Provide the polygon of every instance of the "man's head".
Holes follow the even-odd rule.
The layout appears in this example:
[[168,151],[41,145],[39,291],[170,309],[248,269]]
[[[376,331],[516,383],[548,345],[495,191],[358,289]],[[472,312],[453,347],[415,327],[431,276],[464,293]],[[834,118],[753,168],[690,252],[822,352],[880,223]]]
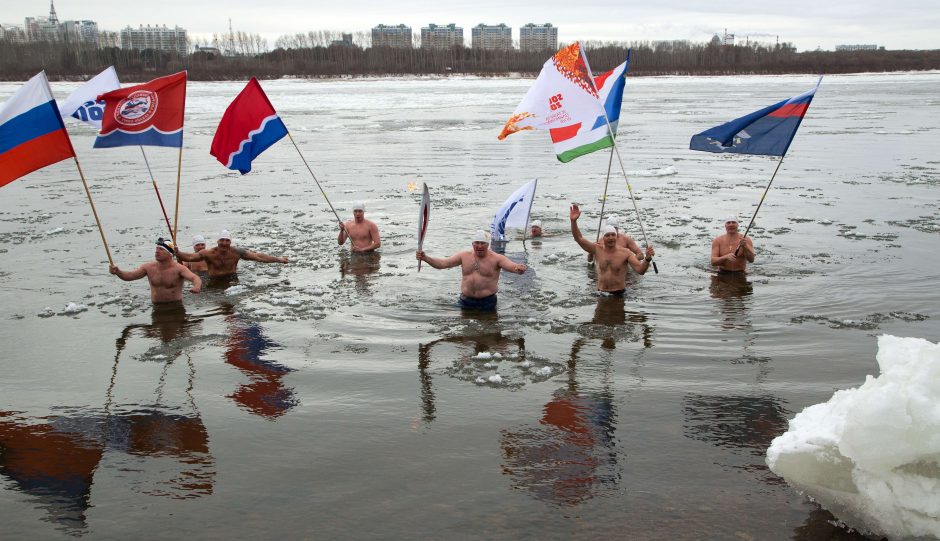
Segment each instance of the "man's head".
[[489,234],[482,230],[477,230],[472,239],[472,246],[474,254],[478,257],[482,257],[486,256],[490,242],[490,238]]
[[227,230],[223,229],[219,234],[217,242],[218,249],[226,250],[231,247],[231,233]]
[[732,234],[738,232],[738,225],[739,227],[738,217],[733,214],[726,217],[724,221],[724,225],[727,233]]
[[617,216],[611,215],[606,219],[606,224],[612,227],[616,230],[619,230],[619,220]]
[[171,240],[168,240],[161,237],[157,239],[155,253],[155,259],[159,262],[171,261],[175,254],[175,247]]
[[365,209],[363,201],[355,201],[353,205],[353,214],[354,218],[357,223],[361,223],[364,218],[364,213]]
[[537,237],[542,236],[543,232],[542,231],[542,222],[539,220],[533,220],[530,225],[530,232],[532,237]]
[[609,249],[615,247],[617,240],[617,232],[615,228],[608,224],[601,227],[601,235],[603,243],[605,248]]
[[205,238],[201,235],[193,235],[193,247],[195,252],[198,252],[206,248],[206,243]]

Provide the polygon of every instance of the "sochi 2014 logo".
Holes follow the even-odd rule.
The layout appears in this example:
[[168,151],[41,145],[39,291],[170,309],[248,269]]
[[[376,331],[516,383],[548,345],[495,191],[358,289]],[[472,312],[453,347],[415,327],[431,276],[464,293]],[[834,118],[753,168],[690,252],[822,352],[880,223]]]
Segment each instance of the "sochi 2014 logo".
[[158,103],[158,97],[156,93],[148,90],[139,90],[132,93],[126,98],[120,101],[116,106],[114,115],[117,122],[124,125],[138,125],[147,122],[153,117],[156,112]]

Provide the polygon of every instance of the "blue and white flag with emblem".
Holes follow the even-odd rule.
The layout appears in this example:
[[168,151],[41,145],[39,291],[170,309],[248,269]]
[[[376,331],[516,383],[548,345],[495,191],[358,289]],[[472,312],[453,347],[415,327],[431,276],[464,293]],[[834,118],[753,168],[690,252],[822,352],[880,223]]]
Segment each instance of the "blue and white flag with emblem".
[[114,67],[110,66],[71,93],[66,99],[58,103],[59,110],[63,119],[71,117],[92,125],[100,130],[105,106],[104,101],[97,101],[97,96],[120,88],[120,83]]
[[505,240],[506,231],[507,227],[527,228],[529,216],[534,199],[538,179],[534,179],[516,190],[503,204],[494,216],[490,228],[492,240],[500,241]]

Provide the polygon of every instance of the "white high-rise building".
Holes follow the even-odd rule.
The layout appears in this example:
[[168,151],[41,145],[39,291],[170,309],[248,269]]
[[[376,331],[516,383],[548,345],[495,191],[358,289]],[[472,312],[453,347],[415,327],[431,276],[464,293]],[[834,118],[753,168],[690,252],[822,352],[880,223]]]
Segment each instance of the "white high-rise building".
[[382,24],[372,28],[372,47],[412,48],[412,29],[404,24],[400,24],[396,26],[389,26]]
[[520,39],[519,43],[521,51],[540,51],[549,50],[553,51],[558,49],[558,28],[549,23],[538,25],[531,23],[520,27]]
[[486,25],[482,23],[472,28],[472,49],[495,50],[512,50],[512,28],[502,23],[498,25]]
[[463,47],[464,40],[462,27],[457,27],[454,23],[447,25],[441,25],[431,24],[421,29],[421,48],[444,49],[449,49],[453,47]]
[[166,25],[160,26],[146,26],[140,25],[138,29],[134,29],[129,26],[121,30],[121,48],[142,50],[149,49],[168,51],[175,51],[181,55],[186,55],[189,51],[187,34],[186,30],[177,26],[169,29]]

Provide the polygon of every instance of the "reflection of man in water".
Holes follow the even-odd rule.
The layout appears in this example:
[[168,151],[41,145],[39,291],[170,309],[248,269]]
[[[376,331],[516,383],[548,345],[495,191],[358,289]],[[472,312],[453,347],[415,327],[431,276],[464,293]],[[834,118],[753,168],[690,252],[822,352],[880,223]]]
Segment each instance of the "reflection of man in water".
[[209,278],[226,278],[236,274],[238,262],[243,259],[265,263],[288,263],[288,259],[284,257],[279,257],[232,246],[231,235],[226,229],[219,234],[216,247],[195,253],[179,252],[178,257],[185,262],[193,262],[204,261],[207,265]]
[[574,238],[584,251],[595,256],[597,273],[597,289],[603,294],[621,296],[625,293],[625,285],[628,268],[632,268],[636,272],[642,275],[649,269],[654,253],[652,246],[646,246],[646,256],[643,260],[639,260],[636,254],[625,248],[617,245],[617,233],[615,229],[607,225],[602,228],[602,243],[598,245],[584,238],[578,227],[577,222],[581,212],[577,204],[572,204],[570,212],[571,230]]
[[[205,261],[198,261],[196,262],[184,262],[185,266],[194,272],[207,272],[208,268]],[[204,237],[201,235],[195,235],[193,238],[193,245],[194,253],[198,253],[205,249],[206,245]]]
[[719,271],[730,272],[746,272],[747,262],[753,263],[756,255],[751,239],[742,235],[739,231],[738,219],[736,215],[726,217],[724,224],[726,233],[714,239],[712,243],[710,262],[712,266],[718,267]]
[[524,273],[528,266],[513,262],[505,256],[489,250],[489,235],[482,230],[478,230],[472,240],[472,250],[460,252],[449,257],[441,259],[428,256],[422,251],[416,252],[416,259],[427,263],[437,269],[446,269],[460,265],[462,269],[461,294],[459,303],[462,308],[480,310],[496,310],[498,283],[501,269],[520,274]]
[[147,276],[150,286],[152,303],[161,303],[182,302],[182,287],[184,280],[192,282],[194,286],[189,290],[193,293],[198,293],[201,288],[201,279],[183,265],[175,262],[173,258],[175,248],[172,242],[159,237],[155,250],[155,261],[145,263],[133,271],[122,271],[115,264],[109,267],[110,272],[125,281],[133,281]]
[[351,252],[370,252],[378,249],[381,245],[381,241],[379,231],[377,225],[373,222],[364,218],[364,203],[361,201],[356,201],[353,206],[353,219],[339,224],[338,245],[344,245],[347,239],[351,239]]

